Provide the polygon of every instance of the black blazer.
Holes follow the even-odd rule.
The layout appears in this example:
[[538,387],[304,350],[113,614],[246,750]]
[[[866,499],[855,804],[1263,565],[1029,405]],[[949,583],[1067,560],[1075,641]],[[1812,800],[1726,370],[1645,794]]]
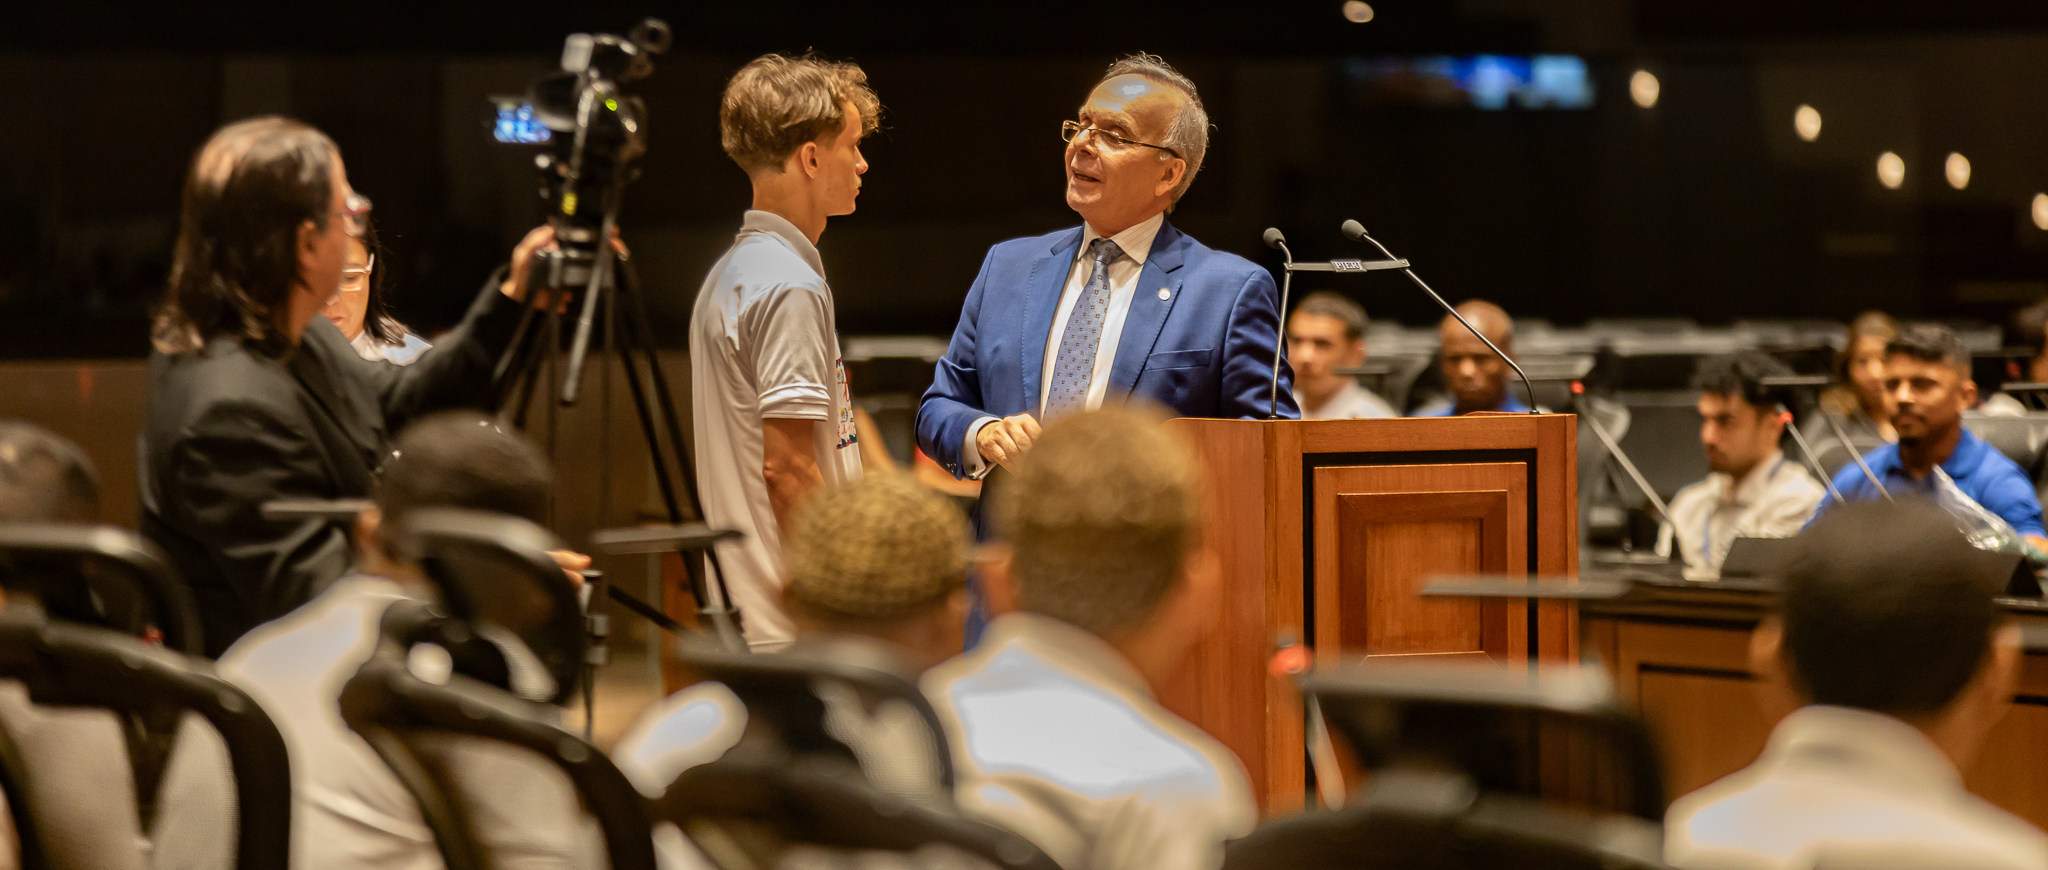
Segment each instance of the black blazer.
[[207,655],[217,656],[249,629],[303,604],[348,570],[353,556],[345,530],[328,522],[269,522],[259,514],[263,503],[280,498],[368,498],[392,437],[410,421],[434,410],[490,405],[490,377],[522,314],[522,306],[503,296],[495,279],[489,282],[460,325],[409,367],[362,359],[328,320],[315,316],[297,348],[280,361],[251,351],[234,338],[213,338],[199,351],[152,355],[147,416],[139,442],[140,532],[163,548],[200,606]]

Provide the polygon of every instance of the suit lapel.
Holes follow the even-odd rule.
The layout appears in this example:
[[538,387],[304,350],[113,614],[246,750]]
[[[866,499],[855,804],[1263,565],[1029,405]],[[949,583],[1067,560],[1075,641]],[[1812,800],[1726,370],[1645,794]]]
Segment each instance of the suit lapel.
[[[1182,265],[1189,240],[1168,222],[1162,223],[1135,287],[1118,346],[1117,354],[1109,374],[1108,395],[1122,397],[1131,393],[1173,307],[1180,299],[1180,277],[1176,274]],[[1162,289],[1167,291],[1167,298],[1161,299],[1159,293]]]
[[1044,357],[1050,338],[1050,332],[1082,233],[1079,227],[1055,239],[1046,255],[1035,261],[1026,285],[1022,323],[1018,344],[1022,356],[1020,368],[1023,374],[1024,408],[1034,415],[1040,414],[1039,401],[1043,376]]

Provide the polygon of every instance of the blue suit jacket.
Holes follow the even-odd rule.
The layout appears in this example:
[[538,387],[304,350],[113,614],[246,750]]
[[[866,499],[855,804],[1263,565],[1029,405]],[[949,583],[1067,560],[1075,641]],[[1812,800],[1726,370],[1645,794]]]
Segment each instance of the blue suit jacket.
[[[1240,257],[1209,249],[1164,221],[1138,279],[1109,376],[1108,399],[1134,396],[1161,403],[1181,417],[1264,418],[1268,412],[1278,322],[1277,291],[1268,271]],[[958,476],[963,473],[961,450],[968,427],[979,417],[1037,413],[1045,353],[1056,311],[1084,230],[1076,227],[1046,235],[1002,242],[991,249],[968,295],[947,352],[937,365],[934,382],[921,401],[916,423],[919,446],[927,455]],[[1291,369],[1283,362],[1280,372],[1278,415],[1295,420],[1300,414],[1291,393]]]

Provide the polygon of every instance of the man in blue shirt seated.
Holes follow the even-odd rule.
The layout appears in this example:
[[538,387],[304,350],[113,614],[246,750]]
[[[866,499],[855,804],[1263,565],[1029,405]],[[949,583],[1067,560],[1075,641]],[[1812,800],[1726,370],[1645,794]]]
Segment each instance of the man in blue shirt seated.
[[[1450,395],[1436,399],[1416,409],[1411,417],[1446,417],[1481,411],[1527,413],[1530,409],[1509,385],[1509,366],[1457,319],[1447,315],[1440,323],[1440,368],[1444,386]],[[1469,300],[1457,306],[1457,312],[1504,353],[1513,355],[1514,322],[1505,311],[1493,303],[1480,300]]]
[[[1871,470],[1893,496],[1931,493],[1935,482],[1932,471],[1938,465],[1962,492],[1999,517],[2036,547],[2048,549],[2048,532],[2044,532],[2041,506],[2032,481],[2014,462],[1961,426],[1962,411],[1976,403],[1978,388],[1970,374],[1971,355],[1954,331],[1938,324],[1918,324],[1905,328],[1886,348],[1884,388],[1896,405],[1891,422],[1899,435],[1898,443],[1881,446],[1864,457]],[[1880,499],[1881,494],[1860,468],[1851,463],[1837,474],[1833,482],[1848,500]],[[1824,502],[1816,517],[1830,506]]]

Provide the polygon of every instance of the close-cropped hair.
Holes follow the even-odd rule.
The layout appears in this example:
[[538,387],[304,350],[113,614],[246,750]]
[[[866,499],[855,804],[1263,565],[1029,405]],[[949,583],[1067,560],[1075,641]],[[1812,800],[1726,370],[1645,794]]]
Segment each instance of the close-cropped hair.
[[0,420],[0,522],[21,523],[88,523],[97,520],[100,503],[100,483],[92,461],[75,443],[38,425],[18,420]]
[[1933,714],[1947,707],[1978,673],[2003,616],[1994,599],[2004,587],[1998,559],[1971,546],[1946,514],[1927,503],[1871,501],[1836,505],[1794,541],[1779,589],[1785,655],[1798,689],[1813,703],[1860,708],[1901,717]]
[[459,508],[513,515],[540,524],[546,523],[554,478],[547,457],[522,433],[501,426],[496,420],[474,411],[448,411],[427,416],[405,429],[393,443],[394,456],[379,473],[376,500],[386,528],[402,528],[411,511],[423,508]]
[[853,63],[825,61],[812,56],[791,57],[768,53],[744,65],[727,83],[720,106],[721,143],[724,150],[744,171],[778,170],[803,144],[843,133],[847,119],[846,105],[850,103],[859,111],[862,137],[877,131],[882,108],[862,69]]
[[1368,323],[1367,313],[1361,305],[1343,295],[1329,291],[1317,291],[1304,298],[1294,311],[1295,316],[1306,314],[1325,316],[1338,320],[1343,326],[1346,341],[1357,341],[1363,339]]
[[1097,84],[1125,75],[1135,75],[1175,88],[1186,100],[1171,122],[1160,144],[1177,152],[1187,163],[1186,171],[1172,193],[1172,205],[1177,205],[1202,167],[1208,145],[1210,121],[1195,85],[1191,80],[1159,56],[1147,53],[1139,53],[1116,61],[1108,67]]
[[1972,377],[1972,364],[1970,350],[1952,328],[1938,323],[1916,323],[1906,327],[1887,343],[1885,356],[1903,355],[1926,362],[1943,363],[1957,372],[1966,380]]
[[299,279],[296,246],[300,224],[309,221],[324,231],[332,209],[332,171],[339,153],[333,142],[317,129],[292,119],[270,116],[235,122],[215,132],[194,157],[183,191],[179,226],[166,298],[153,319],[152,344],[161,353],[194,351],[213,338],[230,337],[269,357],[283,356],[290,344],[274,323]]
[[788,544],[788,576],[784,594],[808,615],[839,623],[887,623],[925,613],[966,584],[970,534],[963,512],[946,497],[905,473],[878,473],[816,495],[795,517]]
[[999,499],[999,528],[1015,550],[1012,559],[1019,607],[1107,637],[1145,623],[1176,585],[1200,539],[1201,510],[1196,465],[1188,445],[1162,425],[1162,415],[1132,407],[1107,407],[1058,419],[1047,426],[1020,464],[1014,482]]
[[1692,387],[1699,392],[1738,397],[1761,412],[1768,412],[1781,404],[1791,407],[1782,389],[1767,388],[1763,383],[1765,378],[1790,376],[1795,373],[1784,362],[1758,351],[1743,351],[1733,354],[1705,358],[1700,361],[1692,378]]

